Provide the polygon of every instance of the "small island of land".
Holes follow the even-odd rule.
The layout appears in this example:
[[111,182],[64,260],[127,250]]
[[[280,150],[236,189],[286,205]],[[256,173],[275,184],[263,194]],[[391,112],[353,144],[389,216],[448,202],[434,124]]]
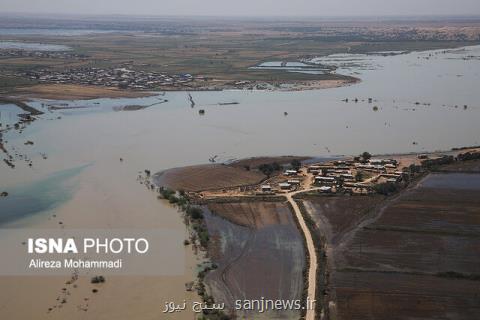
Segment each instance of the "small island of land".
[[[261,292],[267,299],[316,299],[315,308],[296,312],[278,311],[282,316],[315,319],[320,313],[324,319],[351,318],[368,319],[372,311],[378,318],[387,317],[389,312],[382,308],[369,309],[369,304],[393,305],[401,316],[412,316],[420,313],[430,318],[452,313],[465,316],[476,307],[473,296],[479,294],[477,282],[480,276],[475,267],[479,262],[475,250],[480,225],[475,221],[480,209],[477,193],[480,187],[480,148],[461,148],[446,152],[377,156],[373,156],[366,152],[356,157],[321,160],[305,157],[269,157],[245,159],[226,164],[215,164],[173,169],[153,175],[152,182],[163,196],[173,203],[188,201],[187,217],[192,217],[192,208],[200,208],[202,213],[194,214],[192,238],[187,241],[203,250],[215,267],[209,267],[201,274],[202,294],[226,304],[232,313],[233,300],[241,298],[258,299]],[[272,277],[242,277],[262,269],[267,270]],[[460,250],[453,243],[463,242]],[[431,300],[432,291],[438,297]],[[301,246],[303,254],[296,254]],[[270,288],[267,293],[259,288]],[[428,304],[439,305],[429,309]],[[283,245],[274,244],[281,239]]]

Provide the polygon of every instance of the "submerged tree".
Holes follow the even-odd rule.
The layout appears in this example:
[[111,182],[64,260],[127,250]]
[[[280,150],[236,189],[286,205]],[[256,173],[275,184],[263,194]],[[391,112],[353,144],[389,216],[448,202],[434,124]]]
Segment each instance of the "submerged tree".
[[365,152],[362,153],[361,156],[365,162],[366,161],[367,161],[371,159],[371,155],[370,153],[365,151]]
[[294,170],[299,170],[301,166],[301,162],[297,159],[293,159],[291,162],[291,165]]

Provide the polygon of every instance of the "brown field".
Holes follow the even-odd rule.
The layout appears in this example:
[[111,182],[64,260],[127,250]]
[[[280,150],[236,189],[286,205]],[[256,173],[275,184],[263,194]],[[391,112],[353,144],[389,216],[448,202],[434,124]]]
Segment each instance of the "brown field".
[[[326,236],[329,274],[327,298],[330,302],[328,311],[330,319],[478,319],[480,314],[480,286],[478,281],[480,273],[480,200],[478,194],[480,187],[480,175],[460,173],[433,173],[394,197],[376,201],[367,197],[309,197],[304,200],[305,207],[319,227],[319,231]],[[462,163],[462,168],[472,168],[473,161]]]
[[131,98],[148,96],[151,93],[145,92],[123,90],[115,88],[111,88],[95,86],[74,85],[60,84],[41,84],[27,87],[17,87],[12,94],[23,97],[28,98],[53,99],[65,100],[88,99],[95,99],[104,97],[119,98],[124,97]]
[[[232,305],[232,300],[241,299],[300,299],[303,291],[303,272],[305,265],[305,256],[302,236],[298,230],[295,221],[287,204],[283,202],[257,202],[225,203],[209,203],[206,215],[206,221],[211,240],[209,248],[209,254],[218,268],[208,274],[205,281],[216,301]],[[279,311],[269,315],[269,318],[298,319],[299,311]],[[236,316],[245,316],[249,318],[248,313],[239,312]]]
[[379,218],[372,228],[388,228],[401,230],[402,229],[435,234],[452,234],[465,235],[480,234],[480,200],[478,197],[478,191],[464,190],[460,192],[448,190],[423,188],[420,193],[418,190],[409,193],[402,197],[402,200],[394,203],[388,208],[388,213]]
[[479,251],[480,245],[480,239],[462,236],[431,234],[420,231],[397,231],[369,229],[358,233],[345,252],[337,253],[335,261],[338,267],[358,268],[364,270],[380,270],[402,272],[415,272],[436,274],[440,272],[454,271],[464,274],[475,274],[479,271],[480,259]]
[[155,174],[154,179],[157,186],[164,186],[176,190],[181,190],[194,192],[218,190],[258,184],[267,178],[258,168],[261,164],[270,164],[275,162],[281,165],[288,164],[295,159],[300,161],[308,159],[310,157],[288,156],[278,156],[274,157],[257,157],[238,160],[228,164],[211,164],[191,166],[171,169]]
[[253,229],[260,229],[265,228],[270,225],[274,225],[278,224],[283,225],[288,225],[290,222],[290,216],[288,213],[284,212],[280,214],[276,210],[285,210],[286,205],[275,202],[248,202],[246,203],[209,203],[208,208],[213,214],[217,214],[235,224]]
[[448,279],[425,275],[394,274],[373,272],[341,272],[334,274],[332,282],[335,283],[337,319],[371,320],[422,319],[477,319],[480,312],[480,304],[478,303],[480,295],[478,282],[459,279]]
[[156,174],[154,178],[157,185],[161,186],[165,186],[175,190],[194,191],[214,190],[245,185],[255,184],[261,182],[265,177],[260,171],[248,171],[243,168],[219,164],[212,164],[210,165],[202,165],[171,169],[160,173]]
[[323,197],[310,197],[305,200],[304,204],[313,219],[322,230],[323,234],[331,246],[336,246],[342,237],[350,230],[358,225],[375,205],[379,204],[383,198],[382,196],[357,196],[353,197],[335,196],[327,196]]

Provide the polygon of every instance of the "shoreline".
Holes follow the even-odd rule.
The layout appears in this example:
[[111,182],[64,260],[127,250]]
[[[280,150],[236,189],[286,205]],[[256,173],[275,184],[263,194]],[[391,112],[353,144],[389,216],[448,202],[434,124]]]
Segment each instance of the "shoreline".
[[234,90],[243,91],[276,92],[291,92],[306,91],[330,89],[351,86],[361,82],[361,78],[348,77],[352,79],[319,80],[304,80],[286,81],[278,82],[278,87],[276,82],[260,81],[253,81],[247,85],[240,86],[232,85],[227,83],[221,84],[217,87],[213,83],[203,87],[185,87],[181,88],[169,87],[160,87],[154,90],[124,90],[114,87],[91,86],[72,84],[54,84],[48,83],[38,84],[26,87],[19,87],[7,92],[2,92],[3,98],[0,98],[0,104],[4,101],[18,101],[13,104],[24,104],[32,99],[63,100],[90,100],[106,98],[137,98],[154,96],[161,92],[218,92]]
[[[240,195],[224,194],[228,188],[224,187],[220,193],[216,195],[212,192],[208,197],[208,190],[193,190],[185,193],[190,202],[197,205],[207,201],[217,202],[221,203],[231,201],[241,203],[245,201],[258,201],[262,202],[281,198],[289,204],[291,214],[296,221],[297,228],[300,232],[304,241],[306,256],[305,282],[303,302],[316,300],[317,305],[312,308],[307,308],[304,317],[309,320],[314,320],[319,312],[323,313],[326,307],[323,299],[319,294],[321,288],[317,288],[327,283],[325,262],[320,262],[318,255],[325,250],[325,244],[321,237],[314,235],[315,227],[311,223],[311,217],[305,215],[305,210],[302,202],[297,202],[304,194],[308,196],[314,194],[320,195],[321,188],[309,184],[315,180],[311,178],[300,183],[300,189],[295,189],[284,192],[280,191],[268,195],[257,193],[253,195],[243,190],[244,196]],[[395,169],[404,171],[412,166],[419,166],[426,169],[418,174],[424,177],[431,167],[437,164],[443,164],[442,159],[457,157],[462,154],[471,153],[478,153],[480,148],[476,146],[452,148],[448,151],[436,151],[417,153],[413,152],[391,155],[372,155],[371,159],[377,159],[382,156],[389,156],[399,162]],[[409,187],[410,183],[416,183],[418,179],[414,173],[410,173],[413,177],[411,181],[407,180],[401,184],[406,184],[392,193],[394,195]],[[298,170],[303,177],[304,169],[309,167],[304,162]],[[158,180],[154,179],[155,186],[161,188],[169,186],[160,186]],[[239,188],[241,194],[243,188],[238,186],[231,186],[232,190]],[[257,188],[266,181],[262,180],[256,184]],[[247,159],[252,162],[259,158],[252,157]],[[354,156],[346,156],[342,159],[352,159]],[[407,157],[407,164],[403,163],[403,157]],[[336,162],[325,160],[320,163]],[[428,161],[424,162],[424,155]],[[372,180],[367,178],[364,182]],[[311,158],[306,158],[307,163]],[[241,159],[237,162],[246,161]],[[267,180],[272,179],[269,175]],[[160,175],[166,172],[162,171]]]

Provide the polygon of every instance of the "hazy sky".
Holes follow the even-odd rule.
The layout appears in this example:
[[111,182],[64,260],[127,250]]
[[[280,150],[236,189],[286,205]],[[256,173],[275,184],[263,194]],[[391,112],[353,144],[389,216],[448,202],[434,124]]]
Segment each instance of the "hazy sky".
[[474,15],[480,15],[480,0],[0,0],[0,12],[54,13],[103,14],[132,14],[155,15],[201,15],[244,16],[329,16],[352,15],[459,15],[463,14]]

